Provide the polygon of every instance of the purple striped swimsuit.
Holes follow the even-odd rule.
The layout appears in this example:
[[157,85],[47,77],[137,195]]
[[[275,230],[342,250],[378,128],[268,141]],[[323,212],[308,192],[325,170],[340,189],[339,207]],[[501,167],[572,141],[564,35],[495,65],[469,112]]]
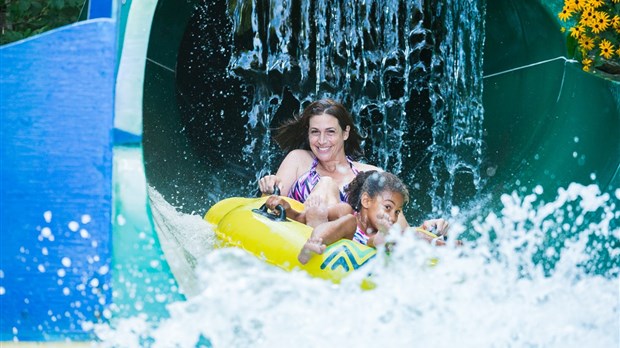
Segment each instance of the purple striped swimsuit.
[[[320,180],[320,176],[316,170],[318,164],[318,160],[316,157],[313,162],[309,171],[300,176],[294,183],[291,188],[289,192],[288,197],[292,198],[298,201],[303,203],[307,198]],[[352,171],[356,176],[359,172],[353,165],[352,160],[347,156],[347,160],[349,163]],[[347,196],[344,190],[346,187],[342,190],[340,190],[340,200],[343,202],[347,202]]]

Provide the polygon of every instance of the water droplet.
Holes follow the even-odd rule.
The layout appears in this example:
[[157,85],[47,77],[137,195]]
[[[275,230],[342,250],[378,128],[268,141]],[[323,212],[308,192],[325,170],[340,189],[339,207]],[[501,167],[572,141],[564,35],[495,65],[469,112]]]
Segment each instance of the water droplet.
[[47,211],[43,213],[44,217],[44,218],[47,223],[50,223],[52,218],[52,213],[51,211]]
[[91,216],[87,214],[83,215],[82,214],[81,220],[82,224],[88,224],[91,220]]
[[51,229],[49,227],[45,227],[41,229],[41,236],[44,238],[50,238],[50,237],[52,234]]
[[126,220],[123,215],[119,214],[117,217],[117,222],[120,226],[124,226],[126,222]]
[[74,221],[70,221],[72,222],[69,222],[68,226],[71,231],[76,232],[79,228],[79,223]]
[[67,257],[63,257],[61,260],[62,265],[65,267],[70,267],[72,262],[71,263],[71,259]]
[[537,195],[541,195],[544,191],[542,186],[541,185],[537,185],[534,189],[533,192],[537,194]]

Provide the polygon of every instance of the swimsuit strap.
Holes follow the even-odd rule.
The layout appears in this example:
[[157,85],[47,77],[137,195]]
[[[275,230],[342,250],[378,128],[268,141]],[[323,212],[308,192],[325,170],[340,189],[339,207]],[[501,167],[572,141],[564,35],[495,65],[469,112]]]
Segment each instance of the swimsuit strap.
[[346,158],[350,165],[352,172],[357,176],[359,174],[359,170],[353,165],[353,161],[351,157],[347,156],[346,157]]
[[357,212],[353,212],[353,214],[356,218],[356,230],[353,237],[353,240],[360,243],[367,246],[370,236],[360,227],[358,217],[359,213]]
[[[347,188],[351,184],[347,184],[346,186],[345,184],[342,190],[340,190],[340,198],[341,202],[345,202],[345,204],[348,200],[348,196],[346,193]],[[346,156],[346,158],[350,165],[350,167],[352,171],[356,176],[358,175],[360,171],[353,165],[353,161],[350,156]]]
[[288,196],[294,199],[303,203],[318,182],[320,178],[319,174],[316,170],[318,163],[318,158],[315,158],[312,163],[310,169],[305,173],[300,176],[293,184],[289,192]]
[[[303,203],[314,188],[320,179],[320,175],[316,170],[319,163],[319,159],[315,157],[308,171],[302,175],[295,181],[290,190],[288,196]],[[347,156],[346,158],[352,171],[356,176],[359,172],[359,170],[353,166],[353,162],[351,158]],[[347,196],[345,192],[347,185],[339,192],[341,202],[347,202]]]
[[309,170],[309,172],[315,172],[316,174],[316,167],[317,167],[319,162],[317,157],[315,157],[313,161]]

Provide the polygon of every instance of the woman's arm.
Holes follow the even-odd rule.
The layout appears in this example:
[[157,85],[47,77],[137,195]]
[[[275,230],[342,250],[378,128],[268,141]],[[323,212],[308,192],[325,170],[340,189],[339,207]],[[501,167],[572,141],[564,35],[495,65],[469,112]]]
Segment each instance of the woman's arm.
[[312,163],[313,158],[309,151],[298,149],[290,152],[287,155],[281,163],[275,175],[269,175],[265,176],[259,180],[259,187],[264,196],[274,193],[274,186],[277,185],[280,190],[280,195],[287,196],[292,185],[302,173],[309,169]]
[[[416,228],[412,229],[416,236],[429,242],[438,245],[446,245],[442,238],[433,237],[432,235],[419,231],[421,229],[432,233],[437,236],[448,236],[449,223],[443,219],[432,219],[424,221],[422,225]],[[404,215],[400,214],[398,218],[397,223],[402,229],[403,232],[410,228],[410,226],[407,221]]]

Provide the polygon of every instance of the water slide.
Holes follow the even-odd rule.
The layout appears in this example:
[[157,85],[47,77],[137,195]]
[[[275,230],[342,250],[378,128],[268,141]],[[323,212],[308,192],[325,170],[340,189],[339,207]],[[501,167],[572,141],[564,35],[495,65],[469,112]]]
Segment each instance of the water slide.
[[[225,142],[227,138],[243,140],[249,120],[227,116],[243,113],[251,94],[240,82],[218,75],[229,63],[216,53],[200,76],[181,68],[192,67],[192,35],[203,34],[205,42],[224,47],[216,18],[226,17],[226,8],[209,7],[209,13],[194,11],[194,4],[164,0],[124,3],[119,14],[113,13],[111,1],[92,1],[90,19],[24,41],[2,47],[2,211],[0,289],[3,311],[0,341],[88,340],[93,336],[85,322],[105,322],[115,316],[130,316],[140,312],[163,316],[165,304],[183,298],[170,268],[180,267],[160,250],[174,248],[174,243],[157,233],[148,206],[149,185],[183,212],[201,214],[214,202],[230,194],[247,195],[256,176],[255,165],[245,164],[240,142]],[[481,193],[497,199],[497,194],[542,186],[550,193],[573,182],[586,184],[595,183],[605,191],[620,187],[620,85],[582,71],[579,65],[566,60],[566,45],[554,15],[560,6],[517,0],[486,3],[483,93],[484,119],[483,124],[484,158],[480,163]],[[203,109],[226,110],[224,120],[199,118],[200,128],[191,116],[195,93],[208,93],[212,103]],[[432,186],[433,175],[428,173],[429,158],[414,168],[403,167],[403,173],[415,172],[423,189]],[[457,180],[453,190],[457,203],[471,198],[468,188],[461,191]],[[282,91],[281,104],[293,109],[301,101]],[[429,128],[420,132],[430,138],[416,150],[427,152],[432,141]],[[195,91],[196,80],[211,81],[207,90]],[[263,159],[269,163],[278,163],[276,156]],[[116,41],[118,32],[126,34],[121,42]],[[276,111],[274,122],[284,117]]]

